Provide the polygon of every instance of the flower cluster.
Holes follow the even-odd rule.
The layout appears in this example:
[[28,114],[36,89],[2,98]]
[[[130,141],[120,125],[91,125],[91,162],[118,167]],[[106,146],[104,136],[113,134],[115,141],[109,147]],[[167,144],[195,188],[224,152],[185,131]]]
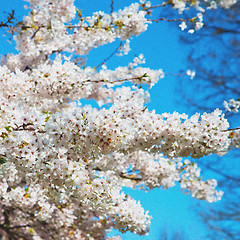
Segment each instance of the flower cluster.
[[231,137],[231,143],[230,147],[236,148],[240,148],[240,132],[239,128],[237,129],[234,131],[234,130],[229,133],[230,139]]
[[231,112],[238,113],[239,110],[238,110],[240,106],[240,101],[238,100],[231,99],[227,102],[228,101],[224,101],[223,106],[224,104],[225,109],[227,112]]
[[179,0],[174,0],[170,2],[173,6],[173,8],[178,10],[179,14],[182,14],[184,11],[189,9],[189,7],[195,7],[198,11],[203,12],[205,11],[205,8],[210,9],[216,9],[219,7],[227,9],[229,8],[237,2],[237,0],[225,0],[219,1],[215,0],[209,1],[193,1],[183,0],[177,1]]
[[190,191],[192,196],[198,199],[205,200],[209,202],[214,202],[220,200],[223,194],[222,190],[218,192],[214,189],[217,185],[217,183],[215,179],[210,179],[205,182],[204,182],[199,179],[200,177],[200,170],[195,163],[192,163],[188,160],[183,161],[185,162],[179,164],[181,167],[181,171],[184,170],[184,172],[181,176],[180,184],[182,189]]
[[126,40],[125,53],[126,54],[130,38],[139,34],[147,30],[147,27],[150,22],[145,16],[147,12],[141,10],[139,3],[135,3],[117,12],[111,14],[107,14],[101,11],[94,13],[92,17],[84,17],[80,15],[80,20],[75,20],[73,25],[70,21],[74,19],[76,15],[76,10],[73,4],[73,0],[59,1],[53,1],[46,0],[42,1],[29,1],[32,5],[30,15],[24,18],[19,34],[15,36],[17,47],[20,52],[19,55],[8,55],[5,62],[12,71],[17,67],[21,69],[29,68],[33,68],[46,61],[50,55],[56,52],[67,52],[80,55],[86,55],[92,49],[114,41],[117,39]]

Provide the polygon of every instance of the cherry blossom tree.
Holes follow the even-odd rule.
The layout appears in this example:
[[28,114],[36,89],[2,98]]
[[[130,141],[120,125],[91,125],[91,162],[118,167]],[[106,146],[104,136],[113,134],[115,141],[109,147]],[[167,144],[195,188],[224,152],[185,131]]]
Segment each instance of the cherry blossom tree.
[[[134,3],[116,12],[112,10],[109,14],[100,11],[95,13],[90,17],[85,17],[74,5],[74,0],[28,0],[29,13],[22,21],[12,24],[13,14],[1,26],[7,28],[16,42],[19,54],[9,54],[2,58],[2,64],[0,68],[0,142],[0,235],[2,239],[105,239],[107,230],[116,229],[123,233],[129,231],[141,235],[147,234],[151,218],[138,201],[125,194],[122,189],[125,186],[149,191],[154,188],[171,188],[178,182],[183,190],[198,199],[214,202],[221,199],[222,193],[214,188],[218,185],[214,179],[204,181],[200,175],[200,169],[193,160],[212,154],[222,154],[230,150],[232,146],[238,147],[239,137],[231,138],[229,134],[229,124],[220,110],[216,109],[210,113],[196,114],[190,117],[176,112],[160,114],[148,110],[145,105],[149,98],[149,94],[145,86],[151,88],[165,75],[162,69],[154,70],[138,66],[145,62],[142,53],[126,66],[121,66],[110,70],[103,64],[99,68],[83,67],[75,63],[78,56],[85,56],[93,49],[120,39],[122,43],[117,51],[119,55],[129,53],[131,39],[145,31],[151,22],[162,21],[180,22],[182,30],[190,23],[188,31],[192,33],[203,26],[204,9],[219,7],[227,8],[236,2],[227,0],[216,2],[169,1],[153,6],[148,2]],[[188,19],[151,19],[151,11],[159,7],[171,7],[178,10],[179,14],[189,8],[194,8],[198,12],[196,17]],[[93,99],[99,104],[99,108],[81,105],[78,99]],[[193,76],[192,72],[186,71],[187,75]],[[121,239],[117,236],[111,239]]]

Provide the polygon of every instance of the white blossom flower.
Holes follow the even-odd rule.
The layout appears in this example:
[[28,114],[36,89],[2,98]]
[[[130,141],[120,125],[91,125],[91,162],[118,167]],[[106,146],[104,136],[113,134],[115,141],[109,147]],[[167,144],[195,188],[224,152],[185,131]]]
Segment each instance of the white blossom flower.
[[183,32],[187,27],[187,26],[185,22],[182,22],[179,26]]

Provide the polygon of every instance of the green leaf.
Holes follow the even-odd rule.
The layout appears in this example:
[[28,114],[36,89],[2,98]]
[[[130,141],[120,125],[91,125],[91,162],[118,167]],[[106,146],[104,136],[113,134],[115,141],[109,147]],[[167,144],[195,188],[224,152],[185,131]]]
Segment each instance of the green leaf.
[[12,132],[11,128],[12,127],[8,126],[4,128],[9,132]]
[[6,163],[6,158],[4,158],[1,154],[0,156],[0,165]]

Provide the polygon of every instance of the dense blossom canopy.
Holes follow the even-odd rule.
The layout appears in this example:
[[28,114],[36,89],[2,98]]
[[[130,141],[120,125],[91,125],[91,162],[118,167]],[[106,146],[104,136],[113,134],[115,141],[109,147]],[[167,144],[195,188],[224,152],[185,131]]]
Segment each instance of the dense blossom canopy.
[[[123,193],[122,186],[147,190],[155,188],[169,188],[179,182],[182,189],[190,193],[193,197],[211,202],[219,200],[223,192],[214,190],[217,184],[213,178],[204,182],[200,176],[200,168],[189,159],[200,158],[213,153],[222,154],[229,150],[232,146],[239,147],[240,134],[230,135],[228,130],[229,125],[222,112],[218,109],[211,113],[197,114],[190,117],[185,114],[173,113],[157,114],[144,106],[149,99],[149,93],[140,86],[147,84],[150,88],[165,75],[162,69],[156,70],[140,67],[144,60],[142,53],[126,66],[120,66],[113,70],[108,70],[104,64],[98,72],[95,68],[78,66],[74,62],[75,56],[86,55],[91,49],[120,39],[124,42],[119,49],[119,55],[129,53],[131,36],[136,36],[145,31],[151,22],[148,15],[151,6],[150,2],[134,3],[120,11],[107,14],[100,12],[94,13],[92,17],[84,17],[74,5],[74,0],[28,0],[30,12],[22,21],[12,28],[19,53],[15,55],[10,54],[3,58],[0,68],[0,230],[0,236],[8,236],[14,239],[105,239],[107,230],[114,228],[122,232],[130,231],[142,235],[148,232],[151,217],[141,206],[140,202]],[[218,2],[174,1],[163,3],[177,9],[182,13],[187,7],[194,7],[199,11],[195,23],[195,29],[189,29],[190,33],[202,27],[204,8],[229,7],[235,2],[227,0]],[[99,109],[88,106],[81,106],[79,99],[94,99],[100,105]],[[229,110],[239,108],[239,101],[224,104]],[[187,24],[182,21],[181,30],[187,29]],[[186,74],[194,78],[194,73],[189,70]],[[108,103],[108,108],[100,107]],[[124,82],[130,83],[127,87]]]

